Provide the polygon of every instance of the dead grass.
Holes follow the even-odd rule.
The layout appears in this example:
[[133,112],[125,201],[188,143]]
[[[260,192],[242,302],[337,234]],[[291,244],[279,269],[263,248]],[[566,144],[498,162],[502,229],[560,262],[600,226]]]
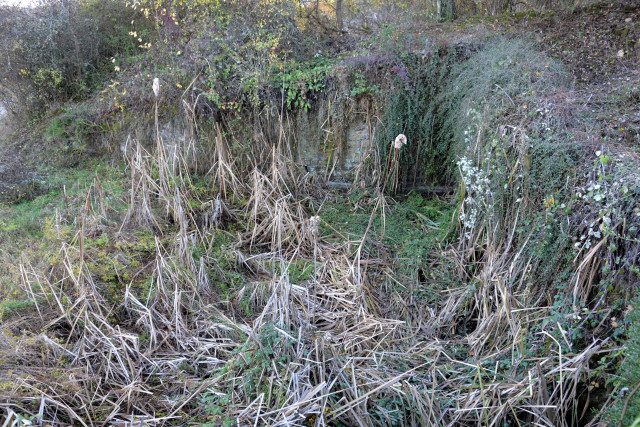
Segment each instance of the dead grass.
[[[562,324],[532,333],[536,324],[552,316],[547,283],[535,283],[533,255],[524,250],[531,236],[515,239],[523,215],[520,206],[533,206],[535,201],[508,204],[503,219],[487,216],[465,237],[434,255],[425,270],[445,269],[463,280],[464,286],[432,290],[440,297],[430,302],[413,298],[412,284],[402,283],[397,275],[400,261],[392,255],[377,259],[365,250],[375,218],[393,214],[392,202],[378,189],[368,202],[371,216],[364,234],[346,242],[325,238],[318,225],[323,219],[307,208],[320,192],[295,173],[295,166],[279,141],[249,164],[235,159],[221,131],[216,127],[208,176],[209,192],[195,192],[195,147],[191,141],[181,145],[159,139],[151,153],[131,138],[125,150],[130,189],[129,208],[122,218],[104,195],[103,183],[97,176],[83,197],[70,201],[80,205],[74,236],[60,239],[55,260],[45,268],[24,263],[20,268],[20,288],[35,305],[22,319],[6,319],[0,326],[0,406],[5,410],[7,426],[22,414],[52,425],[168,425],[175,423],[291,426],[296,425],[501,425],[505,423],[568,426],[584,408],[577,405],[593,357],[616,350],[608,346],[609,338],[598,338],[574,352]],[[107,284],[94,270],[87,244],[96,229],[124,238],[143,228],[154,234],[149,262],[117,289],[124,295],[117,303],[108,297]],[[236,242],[232,248],[243,281],[224,302],[212,282],[218,233],[236,233]],[[598,268],[597,245],[577,262],[572,290],[573,301],[584,301],[591,293],[593,271]],[[314,266],[311,278],[295,284],[288,275],[292,264],[301,259]],[[515,131],[511,170],[525,163],[527,147]],[[237,309],[242,303],[251,308],[249,315]]]
[[[203,205],[208,212],[206,224],[198,228],[188,202],[190,183],[181,177],[189,173],[180,157],[171,165],[162,148],[148,154],[137,144],[128,165],[131,169],[131,205],[120,233],[134,226],[152,229],[157,239],[147,295],[138,295],[127,284],[122,306],[110,306],[88,266],[83,243],[89,224],[98,223],[107,206],[85,211],[75,241],[61,244],[58,270],[47,274],[23,265],[21,286],[34,302],[40,331],[28,327],[25,336],[11,336],[3,323],[3,358],[17,368],[26,359],[33,368],[5,371],[1,392],[9,418],[17,413],[39,415],[44,422],[89,425],[121,424],[139,420],[150,426],[168,424],[177,417],[197,420],[208,415],[198,403],[202,395],[222,393],[229,399],[223,415],[243,425],[327,425],[338,421],[347,425],[403,424],[464,425],[480,420],[489,425],[527,413],[545,425],[560,425],[575,401],[576,383],[591,357],[604,343],[594,344],[580,354],[564,355],[559,343],[546,359],[536,361],[527,377],[507,377],[482,362],[499,357],[522,363],[523,332],[533,319],[526,279],[522,275],[530,261],[517,256],[507,260],[499,258],[506,248],[487,248],[485,265],[477,274],[481,284],[469,298],[467,289],[451,290],[438,307],[417,307],[421,324],[406,322],[384,308],[388,303],[368,279],[371,272],[383,270],[382,261],[370,258],[361,248],[354,253],[324,241],[310,225],[310,215],[289,190],[291,173],[280,169],[287,163],[276,151],[265,173],[256,166],[246,187],[232,178],[236,173],[230,163],[212,169],[221,195]],[[247,282],[242,290],[257,308],[254,320],[231,316],[217,307],[207,273],[213,262],[211,243],[225,211],[225,191],[250,195],[244,213],[248,230],[240,235],[241,246],[253,255],[243,257],[242,265],[252,265],[249,275],[257,278],[279,265],[282,273]],[[315,271],[310,281],[294,285],[289,279],[287,265],[296,259],[315,255]],[[477,328],[463,338],[447,339],[456,328],[462,303],[475,313]],[[474,364],[449,353],[458,344],[478,361]],[[193,256],[194,247],[203,247],[198,261]],[[175,222],[172,231],[165,225],[168,218]],[[254,381],[255,389],[247,390],[248,380]],[[87,192],[101,194],[97,186]]]

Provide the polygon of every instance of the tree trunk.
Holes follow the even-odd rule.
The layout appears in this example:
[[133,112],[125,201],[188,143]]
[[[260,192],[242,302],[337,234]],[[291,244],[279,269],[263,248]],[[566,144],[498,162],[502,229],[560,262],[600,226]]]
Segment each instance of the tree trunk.
[[342,32],[344,27],[343,16],[343,0],[336,0],[335,6],[336,14],[337,28],[339,32]]

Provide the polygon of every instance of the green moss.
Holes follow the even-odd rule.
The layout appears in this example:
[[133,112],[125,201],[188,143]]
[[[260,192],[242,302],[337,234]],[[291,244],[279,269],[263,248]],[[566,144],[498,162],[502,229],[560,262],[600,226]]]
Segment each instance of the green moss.
[[[451,275],[441,271],[427,271],[427,262],[439,251],[439,247],[453,236],[452,219],[455,209],[453,205],[438,199],[424,199],[419,193],[411,193],[403,199],[390,205],[383,218],[378,211],[372,222],[364,249],[374,256],[383,258],[392,257],[398,263],[397,273],[403,276],[402,281],[406,283],[418,279],[421,284],[416,291],[418,296],[434,296],[434,290],[453,283]],[[342,241],[346,238],[352,241],[352,251],[357,248],[368,225],[375,200],[371,200],[363,193],[353,193],[348,200],[339,196],[334,202],[326,203],[318,214],[326,224],[322,226],[321,233],[327,238]]]
[[[209,278],[213,287],[224,299],[228,300],[247,283],[245,278],[236,265],[236,255],[234,249],[237,242],[232,234],[218,230],[214,238],[212,246],[211,255],[214,265],[209,274]],[[194,252],[194,257],[198,260],[199,254]]]
[[[94,164],[89,164],[82,169],[62,169],[50,172],[43,172],[40,185],[49,190],[34,199],[11,205],[0,205],[0,210],[3,214],[0,220],[0,238],[10,236],[14,238],[20,236],[42,237],[43,228],[46,218],[54,217],[57,212],[66,214],[67,206],[71,215],[77,214],[82,205],[82,195],[96,177],[100,177],[105,197],[103,201],[117,209],[122,209],[124,202],[119,199],[123,192],[118,170],[107,168]],[[66,187],[66,202],[64,189]]]
[[10,299],[0,302],[0,320],[12,314],[17,313],[23,312],[26,310],[33,311],[35,306],[35,302],[31,300],[15,300]]

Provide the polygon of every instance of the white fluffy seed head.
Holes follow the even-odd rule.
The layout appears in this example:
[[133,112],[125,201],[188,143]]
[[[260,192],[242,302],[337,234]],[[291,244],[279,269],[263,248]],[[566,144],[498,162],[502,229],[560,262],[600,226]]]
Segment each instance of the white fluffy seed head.
[[154,78],[152,87],[156,98],[159,96],[160,90],[160,83],[159,78]]
[[402,148],[403,145],[406,145],[407,141],[407,139],[405,135],[403,134],[399,134],[395,139],[394,144],[394,148],[397,150],[401,148]]
[[309,219],[310,229],[312,235],[317,236],[319,231],[320,217],[318,216],[313,216]]

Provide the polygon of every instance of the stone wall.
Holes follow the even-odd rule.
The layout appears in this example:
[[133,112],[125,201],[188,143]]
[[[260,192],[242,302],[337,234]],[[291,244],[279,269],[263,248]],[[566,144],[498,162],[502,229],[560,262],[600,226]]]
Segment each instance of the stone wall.
[[358,167],[366,155],[374,146],[374,133],[369,124],[371,117],[368,98],[357,101],[347,100],[342,104],[335,102],[329,102],[325,99],[316,101],[313,108],[307,112],[299,111],[292,114],[293,119],[289,121],[290,144],[295,161],[308,172],[329,181],[351,182],[354,178]]
[[[281,135],[280,121],[273,117],[266,123],[261,124],[267,144],[271,146],[284,139],[295,162],[305,171],[326,181],[353,182],[357,168],[368,151],[372,149],[374,133],[370,128],[368,119],[374,123],[372,110],[370,98],[362,97],[357,101],[345,96],[341,98],[335,88],[313,102],[308,112],[301,109],[285,112],[283,139]],[[161,123],[159,130],[167,151],[171,152],[177,148],[189,146],[190,134],[188,127],[178,117]],[[142,127],[136,123],[135,134],[129,136],[139,139],[143,145],[151,147],[155,145],[155,126]],[[242,130],[246,135],[236,135],[237,137],[252,138],[254,131],[251,118],[247,117],[246,124]],[[120,151],[124,152],[133,148],[130,140],[123,139],[120,144]]]

